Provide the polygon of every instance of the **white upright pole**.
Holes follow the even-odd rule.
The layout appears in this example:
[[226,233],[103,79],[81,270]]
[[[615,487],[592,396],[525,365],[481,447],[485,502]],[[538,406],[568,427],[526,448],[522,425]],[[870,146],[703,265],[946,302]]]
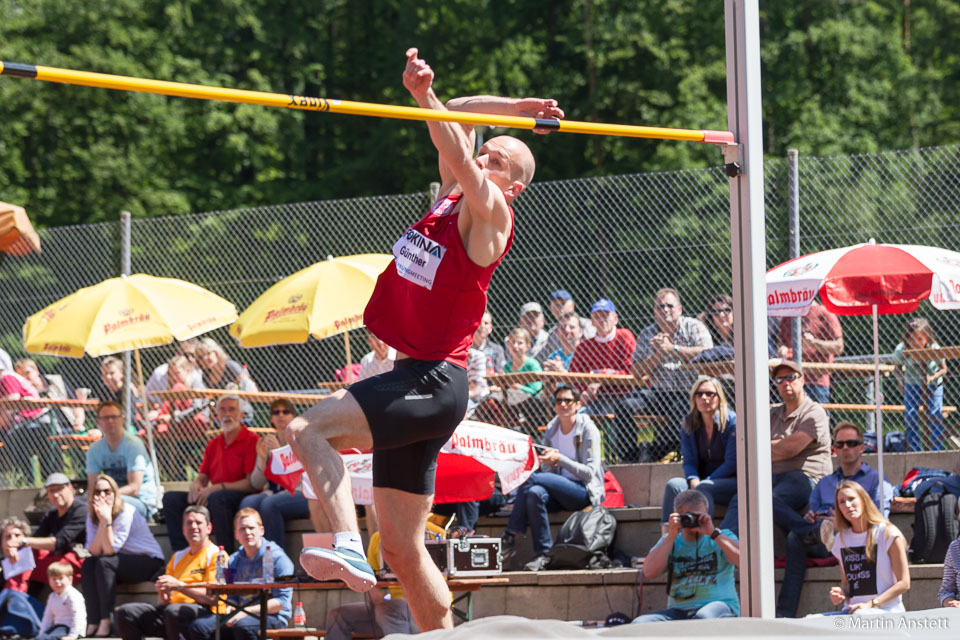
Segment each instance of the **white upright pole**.
[[726,167],[730,182],[731,245],[735,320],[735,374],[736,388],[739,525],[741,544],[740,563],[741,615],[766,618],[774,618],[773,536],[767,342],[765,234],[760,79],[759,16],[757,0],[725,0],[728,125],[738,144],[727,152]]
[[881,503],[877,505],[882,511],[885,500],[884,472],[883,467],[883,443],[882,414],[881,407],[883,400],[880,382],[878,329],[878,308],[875,303],[872,308],[873,342],[874,364],[874,385],[875,419],[877,442],[879,485],[878,493]]

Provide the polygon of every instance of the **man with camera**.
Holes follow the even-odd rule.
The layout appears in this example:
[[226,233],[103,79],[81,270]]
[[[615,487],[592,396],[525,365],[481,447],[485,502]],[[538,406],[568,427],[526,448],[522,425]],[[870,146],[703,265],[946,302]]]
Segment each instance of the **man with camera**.
[[643,569],[644,578],[653,579],[667,572],[668,608],[637,617],[632,623],[661,622],[659,621],[735,617],[740,616],[740,605],[735,583],[734,568],[739,566],[739,543],[735,534],[728,529],[716,529],[708,512],[708,503],[705,495],[693,488],[680,493],[674,500],[674,512],[670,515],[667,532],[646,556]]
[[[805,577],[808,557],[819,558],[833,558],[830,550],[833,528],[836,489],[838,485],[845,480],[851,480],[860,484],[882,510],[884,517],[888,517],[892,488],[887,481],[881,499],[879,473],[862,460],[864,449],[863,429],[850,421],[841,421],[833,429],[833,445],[839,464],[833,472],[820,479],[810,495],[809,508],[803,516],[797,514],[790,516],[792,522],[787,523],[789,531],[786,544],[786,565],[776,609],[777,617],[796,617]],[[805,524],[810,533],[802,536]],[[828,523],[823,528],[820,523]]]

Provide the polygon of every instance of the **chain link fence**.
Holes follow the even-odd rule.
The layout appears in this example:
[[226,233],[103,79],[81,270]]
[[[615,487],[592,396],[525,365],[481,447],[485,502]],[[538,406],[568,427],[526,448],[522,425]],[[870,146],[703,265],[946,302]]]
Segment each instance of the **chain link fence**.
[[[547,333],[557,323],[550,308],[552,291],[568,290],[580,316],[588,319],[592,302],[605,297],[616,305],[620,326],[639,336],[654,322],[654,293],[667,286],[678,291],[685,317],[708,313],[713,296],[731,292],[728,180],[720,167],[716,168],[535,183],[516,201],[516,243],[492,279],[488,300],[494,327],[489,342],[499,344],[520,322],[520,308],[529,301],[541,304]],[[132,221],[132,271],[193,281],[234,302],[241,311],[274,282],[327,256],[389,252],[398,233],[430,206],[426,193],[273,206]],[[955,214],[960,208],[960,147],[952,146],[922,150],[799,160],[801,254],[868,241],[960,247],[960,231]],[[43,254],[2,260],[0,271],[5,303],[0,309],[0,345],[15,361],[23,357],[21,330],[25,318],[68,293],[118,274],[120,259],[119,224],[99,224],[43,230]],[[689,409],[689,384],[697,371],[685,370],[669,393],[606,385],[593,407],[605,432],[605,460],[659,459],[677,447],[677,419]],[[342,336],[301,344],[242,350],[223,328],[208,335],[244,366],[261,390],[314,390],[346,364]],[[24,420],[10,415],[4,435],[0,480],[5,486],[36,485],[44,472],[61,468],[74,477],[83,477],[84,448],[54,442],[49,436],[72,430],[69,419],[56,415],[25,432]],[[788,164],[786,159],[765,159],[768,266],[788,259]],[[531,398],[510,390],[502,383],[502,401],[480,403],[480,414],[511,423],[536,435],[554,411],[546,390]],[[924,302],[916,315],[880,317],[880,352],[889,355],[901,340],[905,321],[921,315],[932,321],[940,345],[960,345],[960,315],[937,311]],[[106,395],[98,360],[73,360],[35,356],[41,372],[62,376],[68,390],[89,387],[94,398]],[[191,478],[202,456],[203,439],[164,442],[161,434],[157,452],[162,480]],[[960,390],[952,371],[945,376],[943,436],[937,439],[939,424],[920,416],[921,448],[960,446],[953,406]],[[839,360],[866,363],[873,361],[870,317],[845,317],[841,319],[844,348]],[[831,376],[831,402],[848,405],[872,403],[872,376],[866,368],[855,375]],[[143,350],[145,376],[176,353],[176,345]],[[869,427],[873,415],[865,409],[831,409],[831,420],[848,419]],[[901,406],[904,398],[893,375],[883,381],[884,402]],[[884,413],[885,432],[903,431],[905,414],[901,408]],[[365,333],[353,331],[354,361],[366,351]],[[702,315],[718,345],[721,316]],[[771,350],[779,347],[779,319],[770,320]],[[253,418],[257,426],[269,426],[266,411],[261,406]],[[636,395],[635,403],[622,406],[620,395]],[[84,429],[96,426],[88,412]]]

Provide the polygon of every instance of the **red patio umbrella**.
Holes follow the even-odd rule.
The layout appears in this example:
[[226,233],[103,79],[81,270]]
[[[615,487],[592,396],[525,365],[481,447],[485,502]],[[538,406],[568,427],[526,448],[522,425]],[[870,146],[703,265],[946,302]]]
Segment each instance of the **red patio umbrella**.
[[769,315],[797,317],[806,315],[814,298],[819,294],[822,302],[829,311],[839,315],[873,315],[874,375],[878,461],[878,472],[883,479],[883,441],[879,368],[878,315],[915,312],[922,300],[927,299],[938,309],[960,309],[960,253],[940,248],[912,245],[876,244],[872,239],[867,243],[809,254],[783,263],[767,271],[767,302]]

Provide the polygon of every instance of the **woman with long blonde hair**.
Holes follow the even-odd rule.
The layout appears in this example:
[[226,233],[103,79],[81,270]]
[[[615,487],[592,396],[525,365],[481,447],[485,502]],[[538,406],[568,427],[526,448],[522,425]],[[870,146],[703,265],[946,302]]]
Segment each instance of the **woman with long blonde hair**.
[[681,436],[681,450],[684,476],[670,479],[665,486],[662,502],[661,528],[665,534],[676,496],[688,489],[696,489],[705,495],[708,501],[708,511],[712,516],[715,503],[727,506],[737,490],[736,459],[736,415],[728,406],[722,385],[716,378],[700,375],[691,387],[689,395],[691,409],[684,420]]
[[844,605],[839,614],[867,614],[905,611],[901,597],[910,587],[910,577],[904,536],[895,526],[885,519],[869,495],[859,483],[847,479],[838,485],[835,495],[835,521],[836,533],[831,550],[840,562],[842,585],[831,587],[829,596],[835,605]]

